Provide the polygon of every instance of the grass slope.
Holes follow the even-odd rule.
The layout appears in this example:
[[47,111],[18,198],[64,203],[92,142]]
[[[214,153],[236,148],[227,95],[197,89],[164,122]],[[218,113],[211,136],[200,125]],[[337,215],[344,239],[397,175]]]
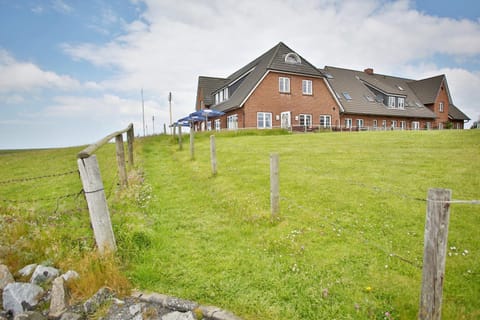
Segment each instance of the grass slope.
[[[455,199],[478,199],[480,187],[480,134],[475,131],[433,131],[429,132],[330,133],[301,135],[254,136],[222,134],[216,136],[219,173],[213,178],[210,172],[208,135],[196,135],[196,159],[191,161],[187,145],[182,152],[166,137],[151,138],[143,142],[141,156],[144,162],[146,184],[151,191],[152,198],[146,208],[144,225],[138,234],[149,244],[137,251],[129,266],[129,274],[136,286],[224,307],[248,319],[414,319],[418,310],[423,249],[423,236],[426,204],[423,200],[430,187],[451,188]],[[452,205],[450,224],[443,310],[445,319],[477,319],[480,315],[480,237],[477,230],[480,220],[480,206]],[[272,151],[280,154],[280,177],[281,211],[280,220],[271,223],[269,211],[269,155]]]

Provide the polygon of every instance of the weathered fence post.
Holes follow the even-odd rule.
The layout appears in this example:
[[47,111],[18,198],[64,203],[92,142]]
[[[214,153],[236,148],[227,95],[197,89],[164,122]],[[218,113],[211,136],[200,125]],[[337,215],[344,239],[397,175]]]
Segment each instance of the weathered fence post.
[[164,122],[163,129],[165,136],[167,133],[166,125]]
[[133,124],[130,124],[129,128],[127,132],[127,136],[128,154],[128,158],[129,164],[132,168],[134,165],[133,151],[134,135],[134,131]]
[[183,150],[182,132],[182,128],[180,125],[179,127],[178,140],[179,146],[179,150]]
[[190,129],[190,152],[191,160],[194,160],[194,130],[193,125]]
[[81,158],[77,160],[84,192],[89,210],[91,222],[97,246],[101,254],[108,252],[114,252],[116,249],[116,244],[111,223],[107,204],[103,185],[97,160],[95,154],[87,158]]
[[123,140],[123,136],[124,135],[120,134],[115,137],[116,147],[116,154],[118,169],[121,186],[123,187],[127,186],[127,174],[125,162],[124,145]]
[[212,175],[214,175],[214,177],[217,173],[217,167],[216,150],[215,137],[216,136],[212,135],[210,137],[210,147],[211,159]]
[[429,189],[427,199],[427,209],[425,227],[422,284],[420,302],[419,319],[424,320],[441,320],[441,309],[447,245],[448,229],[450,210],[451,190],[447,189]]
[[279,198],[280,200],[279,191],[279,154],[270,154],[270,194],[271,210],[272,220],[276,218],[279,212]]

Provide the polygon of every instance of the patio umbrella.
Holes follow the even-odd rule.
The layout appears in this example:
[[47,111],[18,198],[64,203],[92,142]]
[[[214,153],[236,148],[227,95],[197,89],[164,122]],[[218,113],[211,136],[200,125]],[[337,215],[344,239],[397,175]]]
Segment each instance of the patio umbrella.
[[225,114],[224,112],[216,110],[208,109],[201,109],[203,110],[199,110],[192,113],[189,115],[192,117],[196,116],[205,117],[205,127],[208,120],[208,117],[218,117]]

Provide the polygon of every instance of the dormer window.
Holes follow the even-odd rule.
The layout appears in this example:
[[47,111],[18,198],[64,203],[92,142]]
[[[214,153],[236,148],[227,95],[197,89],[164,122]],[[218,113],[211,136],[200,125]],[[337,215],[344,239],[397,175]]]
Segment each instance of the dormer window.
[[285,55],[285,63],[292,64],[301,64],[301,60],[297,53],[292,52]]
[[391,108],[395,108],[395,97],[391,96],[389,96],[388,99],[388,106]]
[[218,104],[224,101],[228,100],[229,97],[228,92],[228,87],[217,92],[214,96],[215,100],[215,104]]

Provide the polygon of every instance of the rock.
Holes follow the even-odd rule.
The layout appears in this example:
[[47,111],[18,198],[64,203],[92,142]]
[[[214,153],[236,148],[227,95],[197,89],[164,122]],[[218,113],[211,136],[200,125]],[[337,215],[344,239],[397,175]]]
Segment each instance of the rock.
[[2,290],[10,283],[16,282],[15,281],[7,266],[3,265],[0,265],[0,290]]
[[185,313],[177,311],[173,311],[175,312],[172,312],[162,316],[161,319],[162,320],[195,320],[194,314],[190,311]]
[[67,311],[68,305],[68,294],[67,290],[65,286],[65,281],[63,277],[58,277],[52,282],[51,299],[49,313],[49,318],[57,319],[61,317],[61,315]]
[[64,280],[68,282],[70,280],[77,279],[79,278],[79,274],[75,271],[71,270],[69,270],[61,276]]
[[61,316],[60,320],[80,320],[86,318],[83,315],[75,313],[70,312],[66,312]]
[[42,265],[38,265],[35,269],[35,270],[31,278],[30,282],[34,284],[40,284],[47,283],[58,277],[59,273],[59,270],[55,268],[51,267],[47,267]]
[[213,320],[240,320],[242,319],[229,312],[224,310],[220,310],[215,312],[214,312],[211,318]]
[[18,271],[18,274],[23,277],[28,277],[32,275],[34,271],[37,266],[37,264],[32,264],[28,265]]
[[47,320],[40,312],[32,311],[26,311],[26,312],[16,315],[13,320]]
[[113,292],[110,288],[104,287],[103,287],[89,299],[83,304],[85,313],[89,314],[90,313],[94,313],[98,308],[100,306],[106,302],[108,300],[114,296]]
[[42,288],[34,284],[26,283],[10,283],[4,288],[3,293],[3,309],[7,311],[11,311],[14,316],[18,314],[28,310],[37,305],[44,292]]
[[166,300],[165,307],[169,308],[173,310],[183,312],[190,311],[195,309],[199,306],[197,303],[187,300],[185,300],[173,297],[168,297]]

